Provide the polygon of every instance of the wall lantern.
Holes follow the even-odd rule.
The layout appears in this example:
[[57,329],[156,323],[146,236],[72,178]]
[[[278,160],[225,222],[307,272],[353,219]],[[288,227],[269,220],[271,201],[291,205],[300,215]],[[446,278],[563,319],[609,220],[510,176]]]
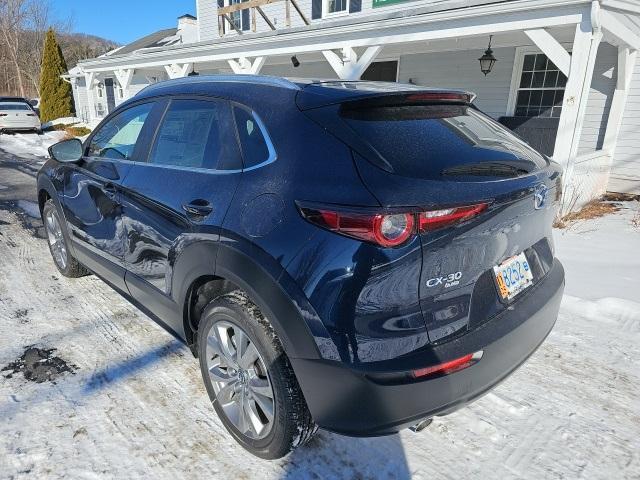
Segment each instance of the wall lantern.
[[486,76],[492,69],[497,60],[493,55],[493,52],[491,48],[491,44],[492,36],[490,36],[489,43],[488,47],[483,56],[478,59],[479,60],[482,73]]

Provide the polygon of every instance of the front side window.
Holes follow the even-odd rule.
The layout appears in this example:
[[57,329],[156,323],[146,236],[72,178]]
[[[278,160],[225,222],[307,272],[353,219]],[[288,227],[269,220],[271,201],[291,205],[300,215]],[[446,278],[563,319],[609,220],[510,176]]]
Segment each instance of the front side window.
[[514,115],[518,117],[560,117],[566,82],[567,78],[544,53],[524,55],[522,72],[520,76]]
[[230,108],[227,102],[221,101],[187,100],[173,100],[167,110],[159,128],[154,146],[148,162],[158,165],[225,170],[239,169],[241,165],[238,155],[236,142],[233,133],[233,129],[230,117]]
[[153,107],[153,103],[147,103],[132,107],[118,114],[98,129],[92,138],[88,150],[88,156],[114,159],[129,160],[132,158],[137,140],[147,118]]
[[270,145],[270,141],[260,122],[252,112],[244,108],[234,107],[234,114],[240,142],[244,164],[244,168],[250,168],[266,162],[275,158],[275,153]]

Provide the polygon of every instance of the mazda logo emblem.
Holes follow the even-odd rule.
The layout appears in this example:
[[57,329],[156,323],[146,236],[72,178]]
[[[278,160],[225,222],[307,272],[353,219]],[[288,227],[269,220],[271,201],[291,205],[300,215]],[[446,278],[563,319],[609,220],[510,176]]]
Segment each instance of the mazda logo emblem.
[[537,210],[542,208],[545,206],[548,194],[548,188],[545,184],[541,184],[535,187],[534,196],[534,208]]

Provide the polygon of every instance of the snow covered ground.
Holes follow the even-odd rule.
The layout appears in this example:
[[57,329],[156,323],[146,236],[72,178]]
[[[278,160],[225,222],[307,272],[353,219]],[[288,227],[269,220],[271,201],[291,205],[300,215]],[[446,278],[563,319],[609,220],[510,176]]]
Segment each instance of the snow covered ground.
[[[322,478],[403,478],[640,479],[640,277],[638,261],[640,229],[631,223],[639,208],[638,202],[625,203],[622,211],[601,219],[586,221],[556,234],[557,253],[567,270],[567,288],[557,325],[544,345],[514,375],[478,402],[448,417],[437,419],[420,435],[407,431],[386,438],[356,439],[320,432],[311,444],[280,461],[268,462],[251,457],[229,437],[212,409],[201,380],[197,362],[186,349],[97,278],[66,279],[57,273],[49,256],[39,220],[31,218],[36,207],[23,197],[21,203],[0,200],[0,368],[18,365],[28,346],[51,350],[53,372],[62,371],[53,382],[37,383],[9,370],[0,373],[0,478]],[[13,187],[2,177],[0,195]],[[23,181],[32,181],[27,170]]]
[[21,157],[40,157],[42,161],[48,155],[47,150],[49,146],[63,139],[65,135],[65,131],[52,131],[38,135],[31,133],[8,133],[0,135],[0,149],[11,154]]

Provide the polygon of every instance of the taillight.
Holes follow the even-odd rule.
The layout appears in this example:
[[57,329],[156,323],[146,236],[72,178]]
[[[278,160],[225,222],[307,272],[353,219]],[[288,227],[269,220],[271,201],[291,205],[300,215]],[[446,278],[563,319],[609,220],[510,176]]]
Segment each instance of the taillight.
[[403,244],[415,233],[415,220],[414,215],[409,213],[395,214],[369,214],[330,210],[308,208],[302,207],[300,210],[304,218],[313,223],[334,232],[354,238],[377,244],[384,247],[394,247]]
[[488,206],[487,202],[474,205],[468,206],[426,211],[419,214],[419,227],[421,232],[431,231],[458,223],[469,219],[484,211]]
[[469,367],[481,359],[484,351],[480,351],[475,353],[466,355],[462,357],[436,365],[414,370],[411,373],[414,378],[419,378],[429,376],[450,374]]
[[418,212],[413,211],[404,213],[379,213],[359,212],[355,210],[339,210],[332,208],[299,205],[302,216],[308,221],[321,227],[339,234],[376,244],[383,247],[396,247],[405,243],[417,233],[423,233],[464,221],[478,214],[487,208],[487,202],[477,205],[438,210],[433,210]]

